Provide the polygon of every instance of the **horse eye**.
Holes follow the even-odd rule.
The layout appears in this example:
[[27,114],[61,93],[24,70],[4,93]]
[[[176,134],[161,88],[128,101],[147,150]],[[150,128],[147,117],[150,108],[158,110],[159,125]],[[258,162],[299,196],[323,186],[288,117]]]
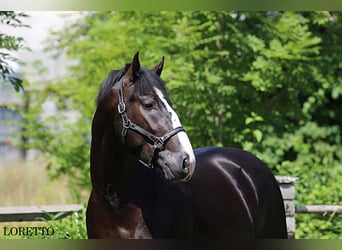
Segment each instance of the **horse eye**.
[[155,102],[154,101],[150,101],[150,102],[143,104],[145,109],[150,110],[154,108],[155,106]]

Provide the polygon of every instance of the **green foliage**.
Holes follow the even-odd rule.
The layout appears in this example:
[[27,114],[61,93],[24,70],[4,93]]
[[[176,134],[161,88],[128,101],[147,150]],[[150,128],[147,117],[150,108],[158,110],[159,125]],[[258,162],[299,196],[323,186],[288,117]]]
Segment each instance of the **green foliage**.
[[[25,136],[29,138],[27,146],[37,148],[45,152],[50,160],[49,168],[54,177],[66,174],[74,177],[74,184],[84,188],[89,186],[89,164],[90,126],[95,107],[94,100],[99,86],[110,70],[123,67],[136,51],[140,51],[143,64],[150,68],[157,63],[162,55],[166,55],[166,64],[162,77],[165,81],[174,106],[190,136],[193,146],[216,145],[239,147],[252,152],[264,160],[275,174],[296,176],[300,178],[297,188],[296,204],[337,204],[341,203],[342,153],[341,138],[342,110],[340,106],[342,100],[341,55],[342,14],[338,12],[221,12],[87,12],[59,33],[52,33],[48,48],[57,55],[65,51],[70,59],[77,61],[71,68],[68,77],[31,88],[27,101]],[[305,238],[337,238],[342,232],[338,216],[322,217],[301,214],[298,218],[298,236]],[[42,104],[51,100],[58,106],[59,114],[44,118],[40,116]],[[68,118],[72,113],[73,121]]]
[[[11,54],[11,52],[18,51],[24,49],[28,49],[24,45],[24,41],[22,37],[18,37],[4,34],[5,33],[0,32],[0,83],[8,80],[12,85],[18,92],[22,87],[22,80],[17,76],[13,74],[13,70],[9,64],[11,62],[21,62]],[[24,13],[20,12],[8,11],[0,11],[0,25],[4,25],[9,26],[14,28],[29,27],[23,23],[21,19],[29,17]]]
[[342,222],[342,218],[341,214],[338,215],[334,214],[316,215],[302,214],[297,216],[297,220],[300,222],[297,225],[296,234],[296,238],[317,239],[341,239]]

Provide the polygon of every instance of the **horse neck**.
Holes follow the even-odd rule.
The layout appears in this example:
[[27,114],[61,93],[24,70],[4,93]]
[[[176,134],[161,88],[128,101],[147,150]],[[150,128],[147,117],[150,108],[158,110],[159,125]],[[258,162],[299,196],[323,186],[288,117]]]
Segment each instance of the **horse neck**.
[[92,127],[92,137],[90,157],[90,172],[93,191],[101,195],[105,194],[109,185],[114,191],[130,179],[137,166],[136,162],[129,154],[123,145],[122,146],[121,138],[114,134],[114,122],[108,119],[108,113],[102,111],[98,108],[94,115]]

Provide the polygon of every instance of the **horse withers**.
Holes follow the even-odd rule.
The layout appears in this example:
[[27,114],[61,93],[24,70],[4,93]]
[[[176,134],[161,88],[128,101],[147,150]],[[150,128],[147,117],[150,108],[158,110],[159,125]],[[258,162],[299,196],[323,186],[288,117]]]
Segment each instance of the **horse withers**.
[[192,239],[196,238],[235,239],[262,238],[287,238],[285,215],[282,197],[276,180],[264,163],[250,153],[237,149],[218,147],[206,147],[193,150],[185,130],[173,108],[160,75],[164,64],[164,58],[152,69],[141,68],[137,52],[130,64],[119,70],[112,70],[99,89],[96,111],[93,118],[90,160],[91,165],[90,169],[92,189],[88,204],[86,217],[88,238],[183,238]]

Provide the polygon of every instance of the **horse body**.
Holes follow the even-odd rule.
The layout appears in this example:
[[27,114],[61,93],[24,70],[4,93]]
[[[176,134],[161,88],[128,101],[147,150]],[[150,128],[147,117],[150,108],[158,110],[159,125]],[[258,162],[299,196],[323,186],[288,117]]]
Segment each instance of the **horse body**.
[[[192,153],[190,142],[170,104],[159,78],[163,65],[163,59],[151,72],[141,68],[136,54],[132,64],[121,71],[112,72],[101,88],[97,108],[92,123],[91,164],[90,170],[92,185],[92,189],[88,204],[86,217],[88,238],[220,238],[224,239],[253,238],[287,238],[285,215],[282,197],[274,176],[258,158],[242,150],[219,147],[208,147],[196,149]],[[153,82],[153,87],[138,85]],[[143,89],[136,95],[137,89]],[[118,112],[114,109],[118,105]]]
[[[195,149],[196,163],[196,171],[189,182],[171,183],[165,179],[157,169],[149,169],[141,167],[139,162],[136,162],[138,169],[135,175],[121,187],[117,189],[118,193],[109,193],[112,198],[117,195],[123,204],[112,205],[106,198],[99,198],[97,194],[92,194],[90,200],[95,207],[88,207],[88,211],[93,211],[94,221],[99,222],[98,227],[102,234],[98,235],[91,235],[92,226],[89,225],[88,234],[97,238],[218,238],[227,239],[252,238],[287,238],[284,207],[280,192],[275,179],[266,166],[254,156],[244,151],[237,149],[217,147],[207,147]],[[90,220],[89,212],[86,219]]]

